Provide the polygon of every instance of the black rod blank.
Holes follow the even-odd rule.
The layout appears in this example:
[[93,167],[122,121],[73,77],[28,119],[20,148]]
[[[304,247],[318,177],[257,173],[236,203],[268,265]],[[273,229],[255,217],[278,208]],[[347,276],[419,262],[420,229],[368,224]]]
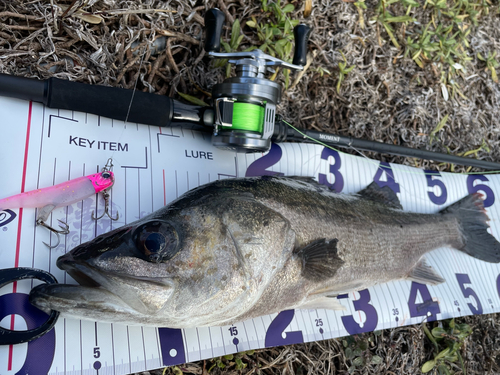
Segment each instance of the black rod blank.
[[281,121],[277,121],[273,138],[274,142],[295,141],[313,143],[321,142],[329,146],[336,147],[352,148],[354,149],[415,158],[475,167],[491,170],[500,170],[500,163],[492,162],[430,151],[410,148],[405,146],[395,145],[343,136],[302,129],[294,129]]

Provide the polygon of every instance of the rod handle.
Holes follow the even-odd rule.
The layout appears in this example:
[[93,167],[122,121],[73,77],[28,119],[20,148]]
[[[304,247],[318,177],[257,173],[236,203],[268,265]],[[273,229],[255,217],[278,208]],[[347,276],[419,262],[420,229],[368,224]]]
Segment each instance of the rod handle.
[[173,99],[164,96],[120,88],[92,85],[53,78],[47,79],[48,87],[47,97],[44,103],[51,108],[66,109],[94,114],[118,120],[158,126],[169,126],[173,117]]

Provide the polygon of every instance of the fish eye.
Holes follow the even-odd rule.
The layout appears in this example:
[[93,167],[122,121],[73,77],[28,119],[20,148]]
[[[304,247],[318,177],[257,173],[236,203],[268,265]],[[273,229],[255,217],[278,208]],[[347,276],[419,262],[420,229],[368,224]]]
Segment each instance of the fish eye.
[[138,248],[144,256],[147,261],[156,263],[168,261],[176,255],[178,251],[178,239],[176,231],[170,224],[159,221],[153,221],[138,227],[134,234],[135,242]]
[[106,179],[110,178],[111,176],[112,175],[108,172],[102,172],[101,176]]

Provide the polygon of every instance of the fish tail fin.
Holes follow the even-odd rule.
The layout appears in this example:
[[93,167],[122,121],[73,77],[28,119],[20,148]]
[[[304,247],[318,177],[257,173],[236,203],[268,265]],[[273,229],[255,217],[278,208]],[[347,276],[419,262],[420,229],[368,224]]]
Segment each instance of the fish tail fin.
[[500,263],[500,243],[487,231],[489,227],[487,223],[489,218],[484,207],[484,202],[482,194],[478,193],[474,193],[469,195],[441,211],[442,214],[447,214],[455,216],[459,223],[463,237],[463,245],[456,248],[466,253],[475,258],[492,263]]

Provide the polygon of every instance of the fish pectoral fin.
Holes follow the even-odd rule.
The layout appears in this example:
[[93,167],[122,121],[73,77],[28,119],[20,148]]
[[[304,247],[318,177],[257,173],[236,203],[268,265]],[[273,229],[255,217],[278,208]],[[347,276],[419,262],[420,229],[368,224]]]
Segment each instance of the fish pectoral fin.
[[336,297],[320,297],[309,301],[295,308],[302,309],[318,309],[339,310],[346,310],[346,307],[341,304]]
[[297,256],[299,256],[302,262],[302,276],[313,281],[322,281],[333,277],[338,269],[343,265],[344,261],[337,255],[337,239],[319,239],[309,244],[297,252]]
[[426,262],[425,258],[422,258],[411,270],[407,277],[408,280],[430,285],[437,285],[446,281],[430,266]]
[[362,190],[357,193],[359,195],[369,200],[376,202],[381,203],[392,208],[403,209],[403,208],[396,193],[392,189],[387,186],[381,188],[376,182],[372,182],[372,183]]

